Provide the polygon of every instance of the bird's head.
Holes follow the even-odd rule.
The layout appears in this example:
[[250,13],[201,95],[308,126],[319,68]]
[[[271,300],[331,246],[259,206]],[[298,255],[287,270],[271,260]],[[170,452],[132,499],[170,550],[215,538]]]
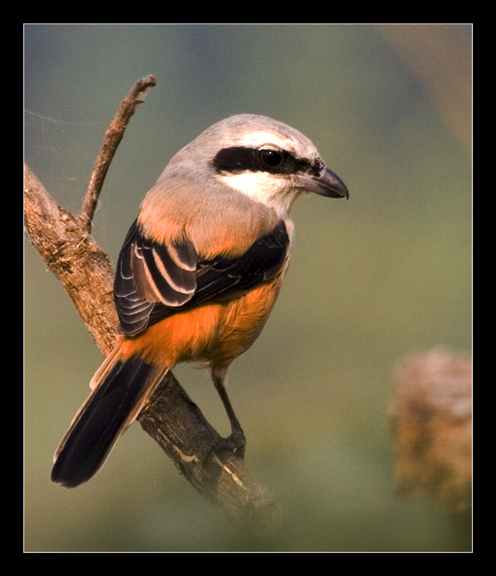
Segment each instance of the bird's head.
[[311,141],[297,130],[285,124],[264,116],[248,114],[243,114],[230,117],[211,126],[178,153],[171,161],[167,170],[171,171],[187,167],[191,170],[203,170],[208,178],[214,178],[229,187],[275,209],[281,213],[287,213],[298,194],[312,192],[326,197],[339,198],[348,198],[348,191],[341,179],[328,168],[322,160],[318,151]]

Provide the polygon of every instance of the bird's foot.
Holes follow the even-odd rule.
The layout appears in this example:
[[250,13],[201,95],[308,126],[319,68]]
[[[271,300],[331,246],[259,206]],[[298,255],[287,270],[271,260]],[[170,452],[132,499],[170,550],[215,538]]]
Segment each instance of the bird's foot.
[[205,457],[204,462],[214,453],[217,453],[224,450],[230,451],[243,461],[245,454],[246,439],[243,430],[240,428],[232,431],[231,435],[227,437],[220,437],[214,441]]

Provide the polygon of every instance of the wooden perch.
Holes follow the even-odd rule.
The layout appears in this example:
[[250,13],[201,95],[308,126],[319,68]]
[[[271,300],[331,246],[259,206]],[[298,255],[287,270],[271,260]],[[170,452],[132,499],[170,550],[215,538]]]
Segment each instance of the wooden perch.
[[[26,233],[49,269],[60,281],[102,352],[106,355],[113,349],[118,338],[118,320],[113,301],[113,275],[111,261],[90,235],[92,220],[106,173],[127,125],[147,90],[155,84],[155,77],[150,76],[138,80],[120,106],[105,136],[104,142],[97,158],[80,214],[76,217],[57,204],[29,168],[25,166],[24,204]],[[228,451],[215,454],[205,460],[205,456],[213,443],[219,436],[179,384],[170,371],[163,380],[138,418],[142,427],[162,448],[172,460],[178,470],[204,498],[220,507],[229,518],[259,533],[271,533],[281,525],[282,513],[276,500],[245,466],[244,462]]]

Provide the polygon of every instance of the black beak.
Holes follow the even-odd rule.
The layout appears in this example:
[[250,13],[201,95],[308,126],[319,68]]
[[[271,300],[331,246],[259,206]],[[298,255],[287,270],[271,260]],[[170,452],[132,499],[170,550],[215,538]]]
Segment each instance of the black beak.
[[313,192],[326,197],[339,198],[349,198],[349,193],[347,188],[341,179],[328,168],[324,167],[319,176],[308,175],[301,178],[300,179],[302,186],[305,190]]

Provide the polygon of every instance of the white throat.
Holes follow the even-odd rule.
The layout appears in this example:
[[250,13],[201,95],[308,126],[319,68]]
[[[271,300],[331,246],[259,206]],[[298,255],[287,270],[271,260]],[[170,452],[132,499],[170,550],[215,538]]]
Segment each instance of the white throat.
[[302,191],[296,187],[290,187],[290,180],[274,177],[268,177],[266,173],[262,172],[243,172],[243,173],[227,175],[223,174],[218,175],[217,178],[224,184],[251,198],[253,200],[261,203],[275,210],[282,219],[287,218],[292,204],[299,194]]

